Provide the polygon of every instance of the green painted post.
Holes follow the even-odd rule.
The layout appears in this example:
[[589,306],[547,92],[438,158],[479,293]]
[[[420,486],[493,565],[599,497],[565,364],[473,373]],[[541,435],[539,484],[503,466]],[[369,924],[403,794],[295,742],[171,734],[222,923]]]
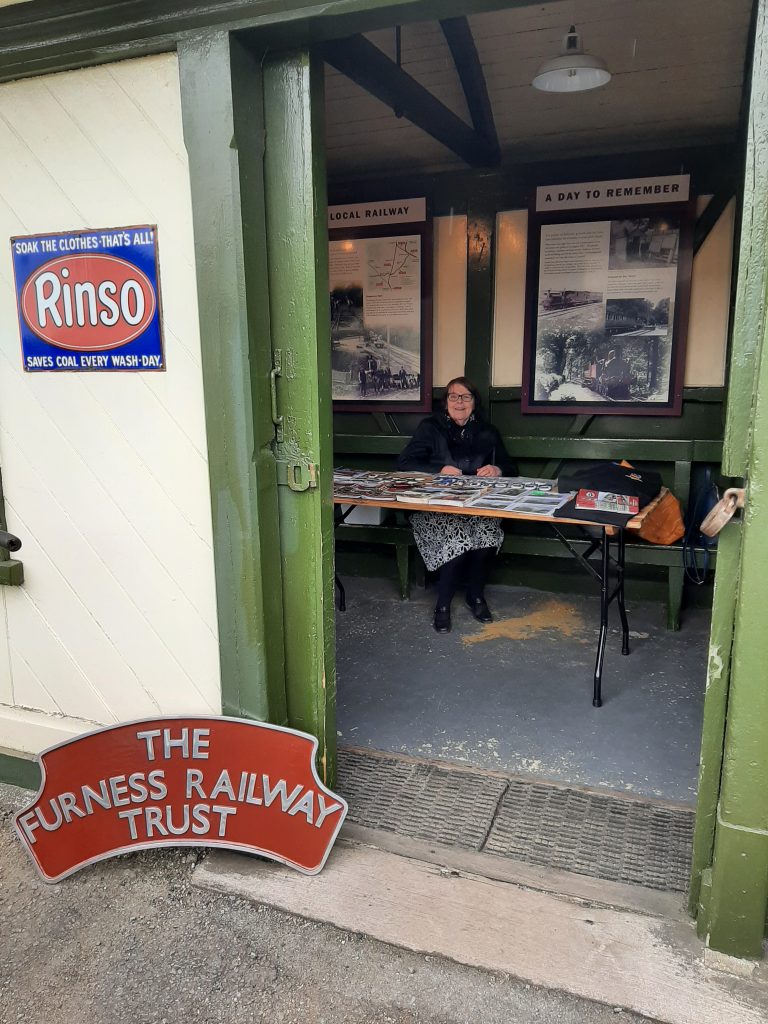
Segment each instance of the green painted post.
[[[768,526],[768,466],[759,459],[753,460],[747,509],[743,526],[742,560],[737,589],[730,681],[720,794],[717,811],[707,928],[709,946],[730,954],[748,957],[761,957],[768,903],[768,688],[765,683],[768,660],[768,632],[765,628],[765,609],[768,605],[768,546],[765,539]],[[763,359],[754,436],[768,445],[768,360]],[[718,563],[718,576],[723,577],[722,562]]]
[[718,561],[715,581],[708,661],[699,775],[697,813],[694,840],[692,872],[688,907],[692,916],[699,917],[705,910],[700,904],[701,875],[711,865],[716,824],[721,773],[736,596],[735,582],[738,578],[741,549],[741,525],[733,521],[720,535],[717,554]]
[[765,0],[757,0],[754,49],[750,90],[747,143],[741,217],[741,234],[732,338],[723,455],[723,474],[733,477],[744,477],[747,470],[747,459],[757,379],[756,368],[763,336],[764,306],[768,276],[768,18]]
[[465,373],[480,391],[486,415],[490,414],[491,367],[493,336],[494,287],[493,276],[496,208],[493,201],[481,202],[468,210],[467,229],[468,258],[467,269],[466,322],[466,346]]
[[[735,530],[723,538],[724,558],[718,558],[709,681],[718,683],[705,708],[700,804],[697,819],[692,900],[699,908],[698,928],[712,948],[737,956],[761,957],[768,903],[768,689],[764,681],[768,659],[768,632],[765,628],[765,608],[768,603],[768,465],[762,453],[768,449],[768,350],[766,346],[765,302],[768,267],[768,0],[758,0],[750,102],[742,231],[731,361],[731,375],[723,458],[724,473],[748,479],[740,558]],[[725,733],[719,789],[717,795],[717,738],[724,719]],[[731,622],[733,626],[729,687],[724,681],[727,676],[727,650]],[[714,823],[714,846],[711,871],[705,868]],[[700,881],[706,873],[706,899],[699,899]],[[719,672],[714,651],[724,658],[725,670]]]
[[323,111],[323,67],[302,51],[268,58],[264,65],[264,100],[266,139],[265,169],[271,329],[274,349],[280,352],[281,373],[278,379],[278,407],[284,419],[283,437],[276,452],[290,478],[291,466],[301,465],[302,483],[315,481],[316,486],[299,491],[280,486],[280,514],[286,681],[289,723],[319,737],[318,767],[325,781],[332,784],[335,774],[334,546],[332,492],[333,447],[332,442],[331,361],[327,258],[327,225]]
[[271,367],[262,173],[263,143],[261,64],[226,32],[210,32],[187,38],[178,46],[184,133],[190,166],[212,512],[223,709],[228,714],[280,723],[286,722],[276,466],[271,448],[274,432],[270,414],[269,376]]

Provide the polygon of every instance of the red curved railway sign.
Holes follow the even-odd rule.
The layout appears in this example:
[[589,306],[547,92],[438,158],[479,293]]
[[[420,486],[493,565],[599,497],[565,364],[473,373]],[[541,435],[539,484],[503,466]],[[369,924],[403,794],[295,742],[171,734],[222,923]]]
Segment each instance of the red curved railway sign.
[[33,804],[16,814],[14,824],[19,837],[46,882],[56,882],[94,862],[133,850],[172,846],[220,847],[265,856],[312,875],[322,869],[346,815],[347,803],[322,784],[315,769],[316,738],[296,730],[232,718],[168,717],[108,727],[51,747],[37,757],[42,771],[42,784]]

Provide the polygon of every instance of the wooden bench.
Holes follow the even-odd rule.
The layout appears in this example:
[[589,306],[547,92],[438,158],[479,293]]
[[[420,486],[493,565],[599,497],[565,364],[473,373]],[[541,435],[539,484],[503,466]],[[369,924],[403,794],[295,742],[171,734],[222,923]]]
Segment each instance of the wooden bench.
[[[519,463],[521,475],[554,479],[566,464],[571,467],[584,462],[625,459],[637,465],[658,469],[664,482],[686,508],[690,499],[693,468],[696,464],[720,465],[722,446],[721,441],[701,440],[629,439],[570,437],[504,437],[509,454]],[[680,543],[664,546],[637,541],[626,544],[626,560],[628,564],[667,568],[667,629],[679,630],[685,576]],[[401,597],[408,598],[410,583],[410,550],[415,544],[408,524],[387,522],[380,525],[341,524],[337,529],[337,539],[359,543],[392,545],[396,552]],[[405,435],[337,435],[334,444],[337,461],[343,465],[350,455],[358,465],[361,457],[379,460],[375,468],[383,468],[381,458],[386,456],[386,468],[393,468],[395,458],[409,440]],[[508,554],[563,558],[562,544],[554,537],[520,531],[518,523],[507,523],[502,552]],[[587,546],[588,541],[574,540],[577,549]],[[714,567],[716,555],[712,551],[709,564]]]

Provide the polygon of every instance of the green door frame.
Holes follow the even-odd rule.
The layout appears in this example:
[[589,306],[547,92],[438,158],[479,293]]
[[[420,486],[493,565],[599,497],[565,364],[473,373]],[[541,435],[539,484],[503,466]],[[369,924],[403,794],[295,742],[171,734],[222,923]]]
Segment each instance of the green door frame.
[[696,915],[698,931],[710,947],[735,956],[761,957],[768,909],[768,687],[766,683],[768,632],[765,627],[765,609],[768,604],[768,465],[763,454],[768,450],[768,352],[765,302],[768,283],[768,0],[756,0],[755,42],[751,73],[742,221],[723,458],[723,474],[747,482],[747,505],[742,522],[731,523],[721,535],[715,584],[692,877],[689,910]]
[[295,51],[283,56],[268,56],[264,63],[264,101],[266,140],[264,168],[270,313],[273,349],[278,357],[277,404],[283,421],[275,450],[280,480],[279,501],[287,706],[289,723],[319,738],[318,766],[323,778],[331,783],[335,777],[335,623],[334,610],[333,459],[330,317],[328,293],[326,184],[324,154],[324,66],[305,51]]
[[281,56],[255,53],[233,33],[216,31],[187,36],[178,47],[184,128],[192,192],[215,552],[223,707],[225,713],[290,725],[315,735],[319,740],[318,766],[326,782],[335,774],[335,703],[333,585],[332,431],[330,393],[330,330],[327,295],[326,189],[323,159],[322,70],[304,51]]
[[264,127],[260,91],[262,72],[259,62],[228,32],[188,37],[178,49],[184,133],[190,169],[213,528],[223,712],[281,724],[287,721],[284,659],[277,474],[271,445],[275,434],[270,413],[271,329],[269,314],[263,172]]

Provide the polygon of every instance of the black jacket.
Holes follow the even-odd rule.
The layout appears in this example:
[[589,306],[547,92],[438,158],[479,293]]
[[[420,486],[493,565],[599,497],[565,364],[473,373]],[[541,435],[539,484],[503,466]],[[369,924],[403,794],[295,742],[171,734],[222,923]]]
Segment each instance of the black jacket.
[[445,413],[435,413],[421,422],[411,440],[398,457],[397,470],[437,473],[446,465],[456,466],[465,475],[475,475],[480,467],[490,464],[498,466],[504,476],[517,476],[517,466],[508,456],[500,434],[495,427],[474,415],[463,428],[459,426]]

